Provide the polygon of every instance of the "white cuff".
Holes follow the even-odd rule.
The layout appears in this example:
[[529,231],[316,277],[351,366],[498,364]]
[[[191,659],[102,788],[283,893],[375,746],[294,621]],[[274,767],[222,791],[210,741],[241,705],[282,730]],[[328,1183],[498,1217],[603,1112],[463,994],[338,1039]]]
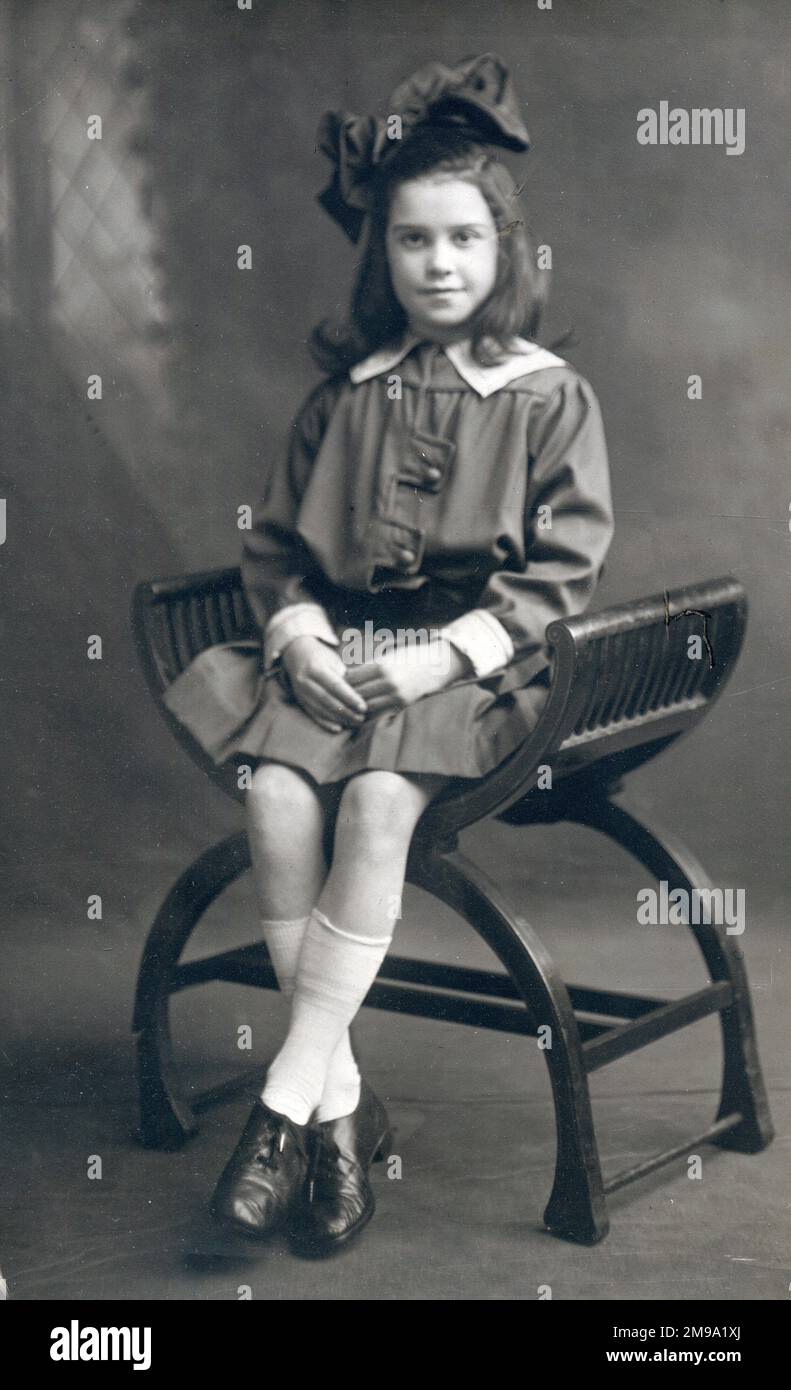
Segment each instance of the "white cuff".
[[506,665],[514,655],[514,647],[510,635],[498,619],[484,609],[475,609],[459,617],[441,629],[439,635],[446,638],[468,657],[477,676],[484,677]]
[[275,613],[268,623],[264,632],[265,671],[269,671],[290,642],[298,636],[309,635],[339,646],[339,640],[323,607],[318,603],[301,602],[287,606]]

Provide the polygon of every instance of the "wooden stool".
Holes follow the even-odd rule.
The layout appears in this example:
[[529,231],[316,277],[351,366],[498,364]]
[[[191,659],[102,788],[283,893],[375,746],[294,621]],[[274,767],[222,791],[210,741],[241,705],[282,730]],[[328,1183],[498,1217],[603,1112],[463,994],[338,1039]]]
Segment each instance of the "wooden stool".
[[[539,937],[488,876],[457,849],[459,831],[489,816],[516,825],[572,821],[609,835],[668,889],[712,889],[698,861],[673,837],[641,822],[621,801],[622,778],[696,726],[726,685],[740,653],[748,606],[739,581],[726,577],[550,624],[545,634],[554,658],[551,690],[537,728],[508,759],[471,789],[449,788],[427,808],[414,834],[406,878],[455,909],[489,945],[507,974],[387,956],[365,1002],[370,1007],[532,1036],[549,1024],[553,1044],[545,1051],[553,1092],[557,1133],[556,1176],[543,1221],[560,1238],[593,1245],[609,1231],[606,1195],[708,1142],[743,1152],[758,1152],[770,1144],[773,1132],[758,1056],[742,952],[722,924],[690,925],[712,983],[674,1001],[563,983]],[[195,1113],[249,1085],[258,1068],[187,1101],[178,1088],[169,1029],[169,1000],[175,992],[210,980],[278,988],[265,945],[260,942],[180,965],[189,936],[211,902],[251,866],[247,836],[242,830],[206,850],[180,877],[163,902],[145,945],[137,987],[133,1028],[137,1035],[142,1144],[173,1149],[197,1130]],[[715,1121],[703,1132],[603,1182],[587,1074],[712,1013],[720,1014],[724,1060],[721,1098]],[[163,690],[209,644],[260,639],[235,567],[139,584],[133,602],[133,627],[143,670],[158,708],[190,756],[225,793],[244,803],[235,764],[218,768],[160,701]],[[703,656],[690,659],[687,640],[693,633],[703,638]],[[551,768],[552,788],[540,789],[540,769]]]

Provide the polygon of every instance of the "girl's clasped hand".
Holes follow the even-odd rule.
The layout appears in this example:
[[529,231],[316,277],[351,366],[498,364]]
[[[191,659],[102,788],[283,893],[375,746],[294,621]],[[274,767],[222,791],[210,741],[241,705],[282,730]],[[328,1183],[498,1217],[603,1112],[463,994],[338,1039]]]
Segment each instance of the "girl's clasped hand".
[[314,636],[300,636],[290,642],[282,658],[296,703],[320,726],[332,732],[341,732],[343,728],[358,728],[367,718],[390,708],[402,708],[427,695],[443,689],[467,671],[467,660],[446,638],[438,638],[423,645],[403,646],[355,666],[348,666],[333,647]]

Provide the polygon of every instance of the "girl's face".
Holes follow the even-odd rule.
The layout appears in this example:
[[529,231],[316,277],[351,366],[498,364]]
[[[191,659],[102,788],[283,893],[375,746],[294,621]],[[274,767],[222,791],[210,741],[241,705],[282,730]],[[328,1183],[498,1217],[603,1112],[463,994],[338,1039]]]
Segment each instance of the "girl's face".
[[470,182],[446,175],[414,179],[400,183],[395,190],[390,209],[387,232],[387,255],[393,290],[408,317],[412,330],[438,340],[450,340],[488,298],[495,286],[498,261],[498,233],[492,213],[480,190]]

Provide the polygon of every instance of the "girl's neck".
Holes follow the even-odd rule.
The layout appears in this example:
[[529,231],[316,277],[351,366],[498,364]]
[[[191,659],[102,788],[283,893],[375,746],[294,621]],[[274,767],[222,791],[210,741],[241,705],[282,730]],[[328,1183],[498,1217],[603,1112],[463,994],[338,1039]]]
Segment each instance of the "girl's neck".
[[410,320],[409,325],[409,332],[421,338],[444,346],[469,339],[472,331],[470,325],[466,324],[445,328],[435,326],[425,327],[413,324]]

